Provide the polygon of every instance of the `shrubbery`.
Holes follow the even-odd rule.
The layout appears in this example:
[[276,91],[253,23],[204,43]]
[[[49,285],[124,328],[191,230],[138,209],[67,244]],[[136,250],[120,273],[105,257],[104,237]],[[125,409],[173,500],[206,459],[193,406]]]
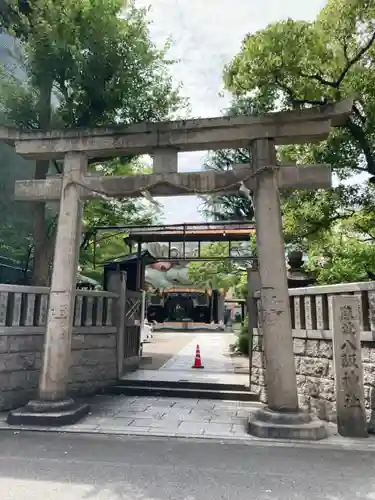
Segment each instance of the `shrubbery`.
[[248,316],[246,315],[241,325],[240,331],[237,338],[234,348],[235,351],[243,354],[248,356],[249,354],[249,341],[248,320]]

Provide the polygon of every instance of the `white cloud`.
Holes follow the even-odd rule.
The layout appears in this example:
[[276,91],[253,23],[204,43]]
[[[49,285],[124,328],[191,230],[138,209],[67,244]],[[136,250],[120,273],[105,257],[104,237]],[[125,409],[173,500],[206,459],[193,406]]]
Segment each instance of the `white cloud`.
[[[224,67],[240,49],[242,40],[246,34],[264,28],[267,24],[286,18],[313,19],[326,2],[322,0],[301,1],[297,0],[264,0],[260,2],[253,0],[138,0],[137,5],[143,7],[151,5],[150,18],[152,19],[151,34],[156,44],[160,46],[171,36],[173,42],[169,56],[180,61],[172,68],[174,81],[183,83],[183,93],[190,99],[193,117],[218,116],[228,103],[228,98],[220,98],[218,94],[222,89],[222,72]],[[165,221],[169,223],[192,222],[200,219],[197,209],[199,201],[191,197],[182,199],[163,199],[165,210]],[[203,162],[205,153],[180,154],[179,167],[180,171],[199,170]]]

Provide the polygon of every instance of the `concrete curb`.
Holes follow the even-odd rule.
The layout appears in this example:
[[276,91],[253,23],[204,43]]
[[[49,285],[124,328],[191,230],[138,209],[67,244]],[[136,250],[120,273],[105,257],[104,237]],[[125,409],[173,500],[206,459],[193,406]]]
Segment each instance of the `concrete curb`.
[[228,444],[239,444],[249,446],[278,447],[307,448],[338,450],[347,449],[351,451],[362,451],[375,452],[375,438],[357,439],[351,439],[338,436],[333,436],[321,441],[310,441],[271,439],[264,439],[251,436],[219,435],[208,434],[168,433],[164,431],[152,430],[153,431],[133,428],[127,432],[125,429],[98,430],[92,429],[85,429],[81,427],[65,429],[63,428],[49,428],[9,426],[0,425],[0,432],[4,432],[16,434],[21,432],[67,434],[73,434],[103,436],[109,436],[114,435],[129,438],[140,438],[144,437],[157,439],[166,438],[212,442],[213,441]]

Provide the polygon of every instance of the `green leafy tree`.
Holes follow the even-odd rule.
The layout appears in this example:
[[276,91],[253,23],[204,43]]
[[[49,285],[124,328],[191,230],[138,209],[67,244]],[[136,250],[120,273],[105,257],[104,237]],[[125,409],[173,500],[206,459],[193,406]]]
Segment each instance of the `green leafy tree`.
[[[333,166],[334,172],[341,182],[334,189],[313,191],[291,191],[282,193],[282,207],[286,243],[306,251],[309,256],[309,267],[317,272],[319,282],[333,282],[367,278],[366,268],[373,269],[372,250],[374,203],[374,193],[372,184],[357,185],[350,181],[355,172],[362,171],[375,175],[375,84],[375,3],[365,0],[329,0],[314,22],[295,21],[290,19],[269,25],[266,29],[247,35],[238,54],[224,69],[225,88],[233,93],[233,109],[236,102],[249,103],[250,114],[256,114],[257,110],[266,111],[300,109],[335,101],[351,96],[355,98],[352,115],[342,127],[334,129],[327,140],[317,144],[292,145],[278,149],[279,160],[301,163],[327,163]],[[235,197],[230,212],[225,205],[218,205],[222,218],[233,217],[243,201]],[[227,165],[235,159],[235,151],[225,158]],[[210,159],[220,167],[221,159],[214,155]],[[322,267],[322,256],[325,263]]]
[[375,274],[375,248],[373,240],[370,242],[358,237],[358,234],[352,233],[338,224],[333,227],[333,231],[320,238],[319,245],[311,245],[307,253],[308,258],[306,268],[314,273],[317,279],[317,284],[332,284],[336,283],[365,281],[369,279],[373,279]]
[[[254,212],[251,201],[239,192],[235,193],[221,194],[202,197],[204,203],[201,209],[202,214],[208,218],[216,221],[233,220],[237,221],[246,220],[253,220]],[[213,170],[219,172],[225,172],[232,169],[233,164],[240,163],[248,163],[249,159],[248,153],[243,150],[219,150],[209,155],[204,165],[204,169],[209,170]]]
[[[123,201],[119,200],[94,200],[85,204],[84,221],[85,236],[81,245],[80,264],[82,274],[101,281],[103,269],[103,264],[107,261],[127,254],[127,249],[124,245],[123,239],[125,235],[123,232],[115,230],[100,231],[94,238],[97,226],[110,227],[132,225],[149,225],[157,221],[158,215],[148,202],[141,199]],[[149,169],[143,167],[134,161],[127,164],[116,163],[116,161],[108,161],[101,170],[102,175],[133,175],[137,173],[148,173]]]
[[[343,0],[330,0],[314,22],[295,21],[290,19],[272,24],[265,29],[249,35],[244,39],[241,50],[224,70],[225,87],[232,92],[236,99],[249,99],[268,109],[297,109],[339,100],[349,96],[355,97],[352,115],[341,128],[334,129],[327,140],[315,145],[307,144],[280,148],[280,159],[296,161],[300,163],[330,163],[339,179],[347,178],[357,171],[366,171],[375,175],[374,143],[375,139],[375,68],[374,64],[375,46],[374,2],[363,0],[354,0],[350,2]],[[318,214],[315,226],[321,227],[322,217],[314,207],[320,206],[326,214],[332,205],[344,207],[350,197],[351,206],[360,206],[361,198],[354,199],[353,189],[342,187],[325,194],[315,192],[289,193],[284,212],[290,212],[288,207],[305,205],[305,212]],[[325,215],[324,221],[327,227],[338,218],[337,210],[333,210],[330,217]],[[323,208],[323,197],[327,202]]]
[[[246,220],[251,221],[254,217],[254,208],[250,199],[239,192],[237,193],[220,194],[202,197],[203,201],[201,209],[202,214],[206,217],[213,220]],[[250,164],[251,160],[250,149],[239,149],[237,150],[220,150],[210,153],[204,165],[204,169],[224,172],[232,169],[234,164]],[[224,111],[224,116],[234,116],[241,115],[252,116],[269,111],[269,108],[263,106],[261,103],[246,96],[245,98],[234,98],[228,109]]]
[[[131,1],[125,8],[123,0],[68,0],[64,2],[57,0],[0,0],[0,27],[16,37],[21,42],[21,61],[27,75],[26,82],[19,82],[14,75],[4,74],[0,86],[0,105],[8,121],[24,128],[48,128],[53,124],[61,124],[65,127],[82,127],[103,126],[114,122],[126,124],[147,120],[159,120],[176,111],[181,104],[178,88],[174,88],[168,70],[171,62],[165,57],[167,46],[161,50],[157,49],[150,40],[145,10],[135,8]],[[48,279],[48,264],[54,238],[46,239],[46,212],[44,203],[37,203],[33,205],[34,217],[33,239],[35,247],[34,256],[34,284],[45,284]],[[34,178],[45,178],[50,167],[49,162],[37,161]]]
[[226,68],[224,74],[225,85],[233,94],[243,96],[250,95],[272,109],[293,109],[340,100],[347,96],[356,97],[352,115],[343,126],[333,131],[328,140],[315,146],[305,145],[291,149],[300,157],[315,163],[329,163],[340,169],[341,176],[353,170],[366,170],[375,175],[375,165],[373,152],[375,113],[374,91],[375,71],[373,63],[375,34],[375,8],[372,1],[362,0],[330,0],[314,22],[294,21],[290,19],[272,24],[265,29],[249,35],[244,40],[240,52]]
[[196,285],[204,288],[219,289],[223,288],[226,291],[238,284],[241,272],[241,268],[235,263],[227,258],[229,249],[227,242],[216,242],[201,247],[201,256],[208,259],[211,257],[218,259],[211,261],[197,261],[189,263],[188,268],[188,275],[191,281]]
[[[367,205],[375,208],[372,202],[373,196],[373,189],[371,185],[342,185],[335,188],[327,190],[320,190],[316,192],[312,192],[308,190],[297,190],[284,193],[282,199],[283,222],[285,242],[301,250],[306,251],[310,245],[319,242],[331,229],[337,222],[346,220],[350,218]],[[357,233],[362,232],[358,230]]]

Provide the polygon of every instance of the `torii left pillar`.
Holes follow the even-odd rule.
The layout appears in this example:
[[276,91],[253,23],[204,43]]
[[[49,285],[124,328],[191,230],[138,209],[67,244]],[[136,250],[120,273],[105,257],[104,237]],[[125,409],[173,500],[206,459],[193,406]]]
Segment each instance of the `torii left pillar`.
[[75,182],[79,182],[87,167],[87,158],[85,154],[72,152],[66,154],[64,161],[64,169],[54,259],[44,350],[43,364],[39,384],[38,399],[30,401],[25,407],[11,411],[8,415],[8,423],[12,425],[35,425],[48,426],[69,425],[78,421],[89,412],[89,405],[77,403],[69,397],[67,392],[70,362],[73,315],[80,241],[82,214],[81,188]]

